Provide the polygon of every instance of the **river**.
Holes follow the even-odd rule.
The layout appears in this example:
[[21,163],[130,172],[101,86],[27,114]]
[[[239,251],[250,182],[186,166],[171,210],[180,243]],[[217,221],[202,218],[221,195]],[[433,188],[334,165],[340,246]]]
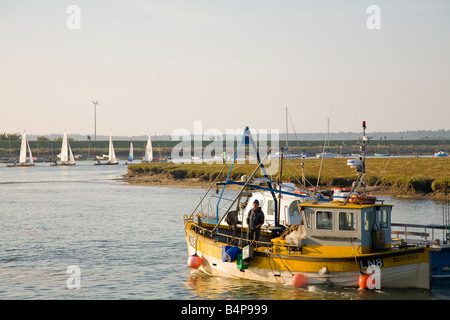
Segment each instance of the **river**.
[[[204,189],[170,188],[126,185],[119,179],[127,170],[126,165],[106,166],[93,166],[91,162],[80,161],[73,167],[54,167],[40,163],[31,168],[6,168],[4,164],[0,165],[0,300],[68,299],[111,300],[119,299],[206,300],[248,299],[319,300],[395,300],[399,299],[446,300],[450,298],[450,290],[445,287],[429,291],[419,290],[381,290],[373,292],[362,291],[355,288],[317,287],[311,286],[300,290],[281,284],[268,284],[211,276],[189,269],[186,263],[187,253],[183,227],[183,215],[191,212],[203,194]],[[411,200],[384,197],[388,202],[395,204],[392,222],[429,223],[442,223],[442,202],[430,200]]]

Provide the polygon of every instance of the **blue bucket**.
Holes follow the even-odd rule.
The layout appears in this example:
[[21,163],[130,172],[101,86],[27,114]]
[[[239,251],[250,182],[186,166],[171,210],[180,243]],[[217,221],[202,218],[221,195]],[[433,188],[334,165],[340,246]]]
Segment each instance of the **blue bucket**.
[[233,247],[231,246],[223,246],[222,249],[222,262],[227,262],[226,256],[226,252],[231,248]]
[[237,256],[240,252],[241,254],[241,249],[239,247],[235,246],[234,246],[227,250],[225,255],[227,263],[228,262],[234,262],[237,258]]

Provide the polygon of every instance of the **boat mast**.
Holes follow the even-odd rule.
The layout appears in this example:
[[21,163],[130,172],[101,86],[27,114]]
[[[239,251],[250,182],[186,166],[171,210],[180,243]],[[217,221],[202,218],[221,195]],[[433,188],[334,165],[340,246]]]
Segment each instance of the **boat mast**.
[[344,202],[344,206],[347,203],[350,198],[350,197],[359,187],[362,183],[363,191],[364,196],[366,192],[366,187],[365,166],[365,147],[366,143],[369,143],[369,138],[365,134],[366,125],[366,121],[363,121],[362,125],[363,129],[363,136],[361,145],[360,150],[362,153],[362,157],[360,157],[361,165],[361,169],[357,168],[357,172],[359,173],[358,179],[353,183],[352,189],[347,197]]
[[[275,226],[279,226],[280,217],[281,213],[281,200],[282,196],[280,191],[278,194],[278,198],[277,207],[275,211]],[[279,179],[278,187],[281,192],[282,184],[282,178],[283,158],[283,150],[281,147],[280,158],[279,178]]]
[[[217,219],[217,222],[215,226],[212,231],[212,233],[214,233],[222,221],[226,216],[231,209],[244,191],[248,184],[249,184],[260,167],[263,168],[263,163],[270,154],[271,153],[271,149],[269,147],[269,149],[264,157],[259,163],[252,173],[246,180],[244,184],[239,192],[237,196],[236,196],[224,215],[220,219]],[[225,182],[224,186],[225,188],[226,184]]]
[[287,153],[288,147],[288,110],[286,106],[285,114],[286,120],[285,118],[286,124],[286,144],[285,149]]
[[363,129],[363,133],[362,150],[362,180],[364,195],[366,192],[366,187],[365,166],[365,145],[367,141],[368,143],[368,138],[367,138],[365,133],[366,127],[366,121],[363,121],[362,125]]

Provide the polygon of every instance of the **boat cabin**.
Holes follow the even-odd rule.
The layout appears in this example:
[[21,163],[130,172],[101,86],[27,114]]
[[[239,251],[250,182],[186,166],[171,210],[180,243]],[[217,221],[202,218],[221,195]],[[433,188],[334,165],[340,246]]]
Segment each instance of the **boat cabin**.
[[[298,209],[298,205],[302,203],[306,200],[315,200],[315,197],[308,196],[306,192],[295,187],[294,183],[283,183],[281,186],[281,191],[287,192],[280,197],[274,198],[271,192],[267,191],[261,192],[252,192],[251,195],[244,204],[244,209],[241,210],[239,219],[244,222],[243,227],[247,227],[246,219],[250,210],[253,208],[253,200],[259,200],[259,205],[265,216],[265,221],[262,229],[266,228],[276,226],[276,203],[280,205],[279,216],[279,224],[285,226],[293,224],[300,224],[301,220],[301,216]],[[297,195],[291,195],[287,193],[293,193]]]
[[328,254],[332,252],[335,254],[349,255],[369,253],[386,249],[391,247],[391,205],[375,204],[366,204],[361,205],[353,204],[344,204],[340,202],[330,202],[326,204],[314,203],[313,204],[304,202],[298,205],[301,220],[300,224],[306,235],[302,240],[302,252],[307,253]]

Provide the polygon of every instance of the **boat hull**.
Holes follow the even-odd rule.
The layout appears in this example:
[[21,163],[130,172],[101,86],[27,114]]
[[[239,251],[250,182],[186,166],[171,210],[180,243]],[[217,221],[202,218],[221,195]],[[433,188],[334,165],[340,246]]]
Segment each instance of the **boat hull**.
[[433,281],[446,280],[450,280],[450,244],[444,244],[446,245],[435,246],[430,249],[431,261],[432,273],[432,277]]
[[200,270],[211,275],[224,276],[276,283],[289,284],[294,274],[301,273],[308,278],[308,284],[315,285],[333,285],[347,287],[358,287],[358,281],[361,271],[365,272],[370,264],[381,263],[376,284],[382,288],[413,288],[430,289],[430,274],[429,253],[427,248],[403,249],[388,250],[386,253],[366,254],[355,256],[330,257],[295,254],[281,254],[270,252],[269,248],[255,251],[253,259],[249,263],[248,268],[244,270],[238,270],[236,262],[224,262],[222,256],[222,247],[228,245],[202,236],[192,230],[186,229],[186,238],[189,255],[198,254],[203,260]]
[[95,163],[92,165],[118,165],[119,163],[120,162],[116,162],[112,163]]
[[375,155],[374,153],[375,157],[389,157],[389,154],[383,154],[375,153]]
[[54,163],[50,164],[50,166],[73,166],[77,164],[74,163]]
[[23,164],[18,164],[6,165],[6,167],[31,167],[35,166],[35,164],[27,163],[21,163]]

